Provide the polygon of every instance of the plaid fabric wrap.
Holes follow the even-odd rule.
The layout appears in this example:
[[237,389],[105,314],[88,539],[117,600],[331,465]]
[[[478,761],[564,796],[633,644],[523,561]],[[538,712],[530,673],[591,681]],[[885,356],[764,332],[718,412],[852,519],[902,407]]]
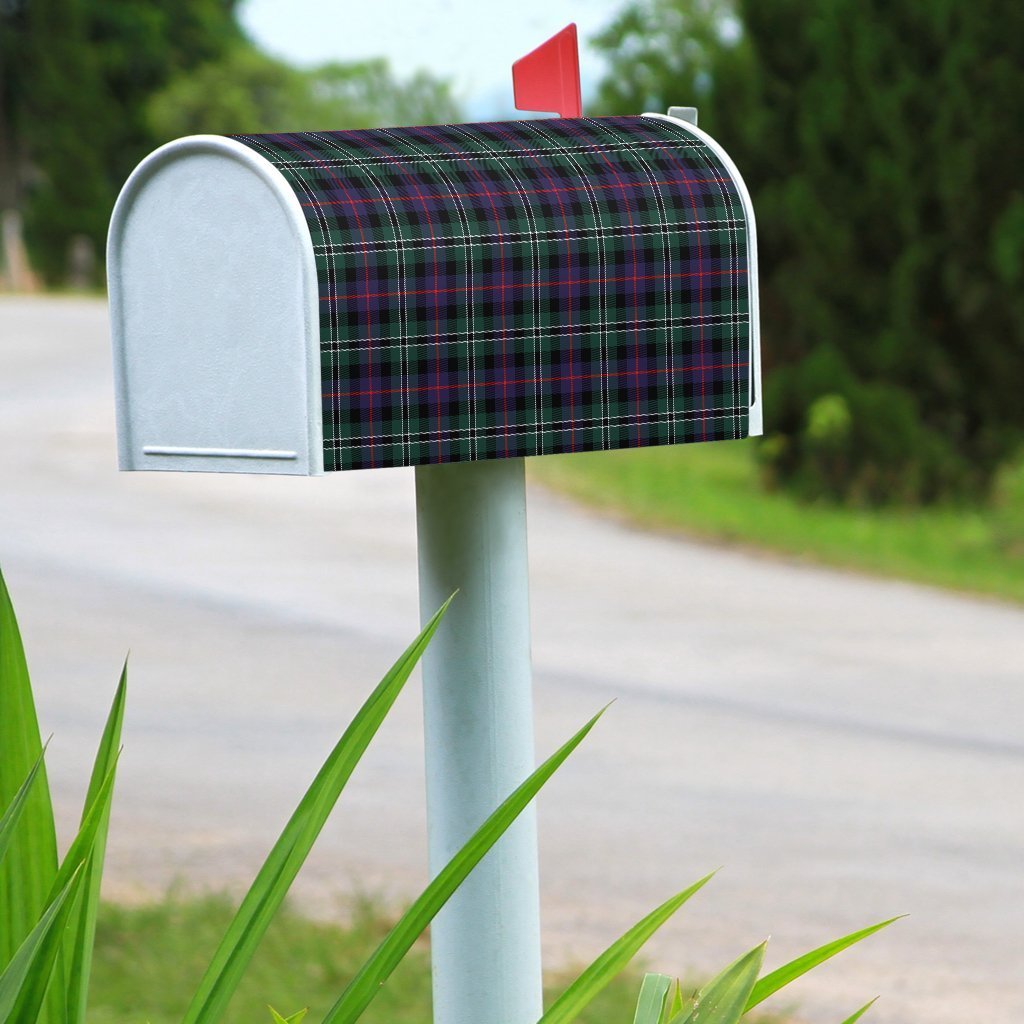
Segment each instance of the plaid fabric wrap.
[[651,117],[615,117],[235,137],[271,161],[292,185],[309,222],[320,287],[324,461],[327,470],[398,466],[736,438],[747,436],[751,339],[747,225],[737,188],[716,153],[682,126]]

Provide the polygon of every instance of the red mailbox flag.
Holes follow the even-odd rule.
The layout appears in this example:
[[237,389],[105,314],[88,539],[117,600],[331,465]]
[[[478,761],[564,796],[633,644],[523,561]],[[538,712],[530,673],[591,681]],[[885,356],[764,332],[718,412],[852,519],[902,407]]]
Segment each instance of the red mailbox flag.
[[572,23],[512,65],[515,109],[527,111],[555,112],[562,117],[582,117],[582,111],[577,34],[576,25]]

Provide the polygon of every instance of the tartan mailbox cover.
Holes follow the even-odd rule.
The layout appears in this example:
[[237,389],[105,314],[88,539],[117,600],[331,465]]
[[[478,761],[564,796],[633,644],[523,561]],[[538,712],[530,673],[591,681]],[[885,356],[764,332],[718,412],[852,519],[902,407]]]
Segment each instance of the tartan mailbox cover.
[[108,249],[121,468],[302,474],[738,438],[761,432],[755,230],[749,196],[732,162],[716,142],[686,121],[649,113],[630,117],[554,119],[410,128],[180,139],[152,153],[130,177],[114,209]]

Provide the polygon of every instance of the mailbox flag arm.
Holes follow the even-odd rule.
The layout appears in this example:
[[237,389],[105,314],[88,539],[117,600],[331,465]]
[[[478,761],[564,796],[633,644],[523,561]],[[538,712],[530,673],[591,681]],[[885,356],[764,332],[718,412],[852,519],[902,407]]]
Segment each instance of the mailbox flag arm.
[[514,100],[516,109],[537,112],[554,112],[565,118],[582,117],[581,89],[576,25],[571,23],[558,33],[512,65]]

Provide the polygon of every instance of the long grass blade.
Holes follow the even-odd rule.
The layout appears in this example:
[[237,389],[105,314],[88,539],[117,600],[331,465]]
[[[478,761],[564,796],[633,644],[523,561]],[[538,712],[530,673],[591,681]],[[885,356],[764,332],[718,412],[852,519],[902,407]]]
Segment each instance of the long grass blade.
[[878,997],[875,997],[849,1017],[842,1024],[856,1024],[877,1001]]
[[666,1019],[670,1021],[683,1011],[684,1003],[683,992],[681,984],[677,978],[673,991],[666,1013]]
[[82,876],[80,870],[69,881],[53,902],[46,908],[35,926],[17,950],[0,977],[0,1024],[13,1020],[16,1024],[36,1022],[41,1008],[41,1001],[57,958],[63,933],[81,885]]
[[110,769],[103,780],[95,800],[87,812],[80,828],[59,867],[50,896],[51,901],[70,879],[92,857],[98,838],[101,825],[109,811],[116,773],[116,763]]
[[662,904],[623,934],[579,975],[556,1000],[537,1024],[566,1024],[574,1019],[609,982],[622,970],[649,939],[672,915],[713,877],[713,873],[706,876]]
[[44,754],[42,752],[32,767],[24,781],[0,819],[0,862],[2,862],[14,833],[15,828],[25,807],[29,793],[43,763]]
[[791,982],[844,950],[894,923],[899,917],[895,917],[857,931],[821,946],[795,959],[766,975],[758,981],[752,992],[746,1010],[750,1010]]
[[[92,807],[88,810],[83,824],[68,850],[59,868],[49,897],[51,902],[55,901],[74,877],[80,879],[76,891],[81,890],[87,864],[95,848],[101,825],[108,815],[116,770],[112,767],[103,781]],[[18,1021],[35,1022],[36,1016],[29,1015],[25,1007],[35,1008],[43,1006],[52,970],[44,972],[37,971],[28,979],[18,1011]],[[50,999],[46,1002],[47,1012],[56,1012],[61,1020],[65,1020],[67,1011],[66,965],[63,956],[62,943],[68,928],[63,928],[53,955],[62,984],[50,985]],[[69,916],[73,917],[69,908]]]
[[273,1007],[269,1007],[272,1018],[273,1024],[301,1024],[308,1012],[308,1008],[300,1010],[286,1018],[281,1016]]
[[101,808],[90,856],[85,864],[82,896],[69,927],[65,945],[65,962],[67,966],[67,1019],[70,1024],[85,1024],[88,993],[109,821],[112,792],[104,801],[105,780],[113,774],[119,754],[127,688],[127,659],[124,665],[95,758],[80,825],[85,828],[91,812],[97,807]]
[[748,998],[755,983],[762,964],[766,943],[762,943],[742,956],[724,970],[697,993],[692,1006],[684,1017],[676,1018],[671,1024],[737,1024],[744,1013]]
[[[50,794],[44,765],[38,768],[38,774],[21,810],[19,825],[8,846],[6,855],[0,865],[0,964],[8,963],[36,924],[47,905],[47,900],[57,869],[57,847]],[[8,808],[43,751],[20,631],[4,578],[0,572],[0,758],[0,806]],[[43,1024],[60,1024],[56,1016],[51,1016]]]
[[596,715],[525,780],[485,821],[473,835],[431,881],[365,963],[324,1018],[323,1024],[352,1024],[363,1012],[424,929],[474,867],[533,799],[541,788],[596,724],[603,711]]
[[242,903],[212,959],[185,1014],[182,1024],[211,1024],[218,1020],[237,986],[259,943],[352,773],[400,692],[437,628],[452,598],[435,615],[386,675],[359,711],[317,775],[268,856]]
[[671,978],[666,975],[654,973],[646,973],[643,979],[634,1018],[634,1024],[661,1024],[666,1001],[671,984]]

